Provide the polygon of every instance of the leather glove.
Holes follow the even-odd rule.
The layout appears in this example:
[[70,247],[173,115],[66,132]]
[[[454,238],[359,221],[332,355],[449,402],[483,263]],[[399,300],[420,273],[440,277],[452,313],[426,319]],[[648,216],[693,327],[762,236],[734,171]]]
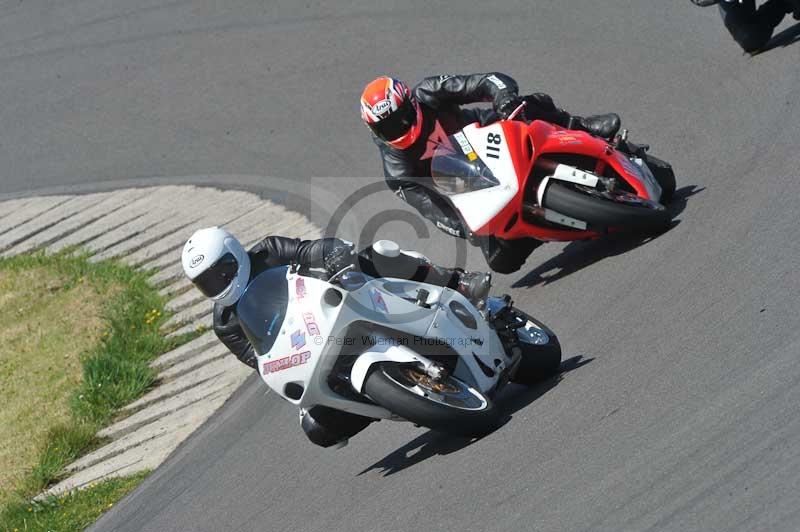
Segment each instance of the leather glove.
[[526,102],[526,107],[535,110],[539,112],[548,113],[554,112],[558,110],[551,96],[544,93],[534,93],[523,97]]
[[353,244],[343,243],[335,246],[327,253],[323,259],[324,266],[329,276],[332,276],[348,266],[355,265],[357,260],[357,256]]
[[495,110],[500,114],[503,119],[505,119],[524,101],[519,95],[511,93],[506,93],[499,97],[495,103]]

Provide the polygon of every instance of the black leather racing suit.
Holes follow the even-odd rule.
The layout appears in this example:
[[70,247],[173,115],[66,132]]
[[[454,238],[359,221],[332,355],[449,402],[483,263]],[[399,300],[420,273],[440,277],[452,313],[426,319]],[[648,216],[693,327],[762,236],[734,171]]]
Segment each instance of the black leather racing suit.
[[[403,254],[393,259],[377,255],[369,248],[356,254],[352,244],[335,238],[306,240],[269,235],[248,251],[251,263],[250,280],[269,268],[292,264],[307,268],[324,268],[330,276],[351,264],[370,276],[405,278],[458,289],[460,270],[439,267],[419,258]],[[320,406],[311,408],[301,419],[301,425],[311,441],[319,445],[327,447],[356,434],[374,420]],[[241,362],[255,369],[257,365],[256,353],[245,335],[237,317],[235,306],[224,306],[218,303],[213,307],[213,328],[216,335]]]
[[[519,94],[516,80],[505,74],[496,72],[469,75],[446,75],[424,78],[412,91],[419,104],[422,112],[422,129],[416,142],[407,149],[397,149],[374,137],[374,141],[380,149],[387,185],[400,197],[415,208],[441,230],[456,237],[468,238],[469,230],[447,200],[433,190],[431,178],[431,157],[442,139],[475,122],[486,125],[502,118],[492,109],[469,108],[463,109],[461,105],[491,101],[496,109]],[[484,237],[477,240],[493,270],[503,273],[508,273],[518,270],[529,254],[540,242],[530,239],[515,241],[513,245],[492,237]],[[555,107],[551,98],[543,93],[528,96],[525,115],[528,120],[542,119],[565,126],[571,115]]]

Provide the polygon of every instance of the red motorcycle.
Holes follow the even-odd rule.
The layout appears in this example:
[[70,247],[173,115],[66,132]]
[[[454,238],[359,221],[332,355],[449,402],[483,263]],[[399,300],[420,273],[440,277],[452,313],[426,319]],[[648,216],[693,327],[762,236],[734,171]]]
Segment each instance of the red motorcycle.
[[625,130],[610,142],[581,131],[564,128],[539,120],[530,123],[514,120],[513,116],[483,127],[473,123],[452,135],[436,149],[432,162],[433,187],[450,201],[475,236],[495,236],[504,244],[513,246],[522,239],[535,239],[541,241],[570,241],[596,238],[617,231],[656,232],[669,226],[670,215],[666,208],[675,190],[675,177],[670,165],[646,153],[647,147],[628,142]]

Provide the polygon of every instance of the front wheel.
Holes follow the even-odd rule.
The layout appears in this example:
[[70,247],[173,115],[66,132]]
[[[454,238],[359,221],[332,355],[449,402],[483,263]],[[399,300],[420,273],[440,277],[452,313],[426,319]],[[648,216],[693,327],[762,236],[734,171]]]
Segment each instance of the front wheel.
[[670,205],[676,188],[676,180],[672,166],[668,163],[647,153],[645,161],[648,167],[659,184],[662,190],[660,201],[663,205]]
[[544,206],[565,215],[584,221],[595,228],[616,228],[634,231],[655,231],[668,227],[670,220],[670,214],[662,205],[646,200],[627,192],[602,192],[590,189],[580,191],[568,185],[552,182],[547,187],[543,199]]
[[561,347],[557,337],[548,327],[517,309],[517,313],[528,320],[528,326],[516,329],[517,339],[517,344],[522,351],[522,357],[516,372],[512,379],[515,382],[522,384],[532,384],[550,378],[558,373],[562,357]]
[[481,392],[452,376],[448,376],[440,381],[435,381],[414,365],[385,362],[377,365],[367,378],[364,385],[365,392],[374,402],[413,423],[452,434],[469,436],[482,435],[494,429],[498,421],[497,409],[493,401]]

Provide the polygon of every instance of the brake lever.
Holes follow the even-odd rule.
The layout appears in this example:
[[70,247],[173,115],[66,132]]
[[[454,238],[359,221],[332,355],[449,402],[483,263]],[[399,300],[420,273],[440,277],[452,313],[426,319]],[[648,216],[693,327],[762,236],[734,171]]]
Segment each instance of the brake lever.
[[526,101],[523,100],[518,107],[516,107],[512,113],[505,119],[507,120],[511,120],[515,119],[518,114],[523,110],[526,105]]
[[336,273],[328,279],[328,282],[332,284],[336,281],[338,277],[339,277],[348,271],[355,268],[355,266],[351,264],[345,267]]

